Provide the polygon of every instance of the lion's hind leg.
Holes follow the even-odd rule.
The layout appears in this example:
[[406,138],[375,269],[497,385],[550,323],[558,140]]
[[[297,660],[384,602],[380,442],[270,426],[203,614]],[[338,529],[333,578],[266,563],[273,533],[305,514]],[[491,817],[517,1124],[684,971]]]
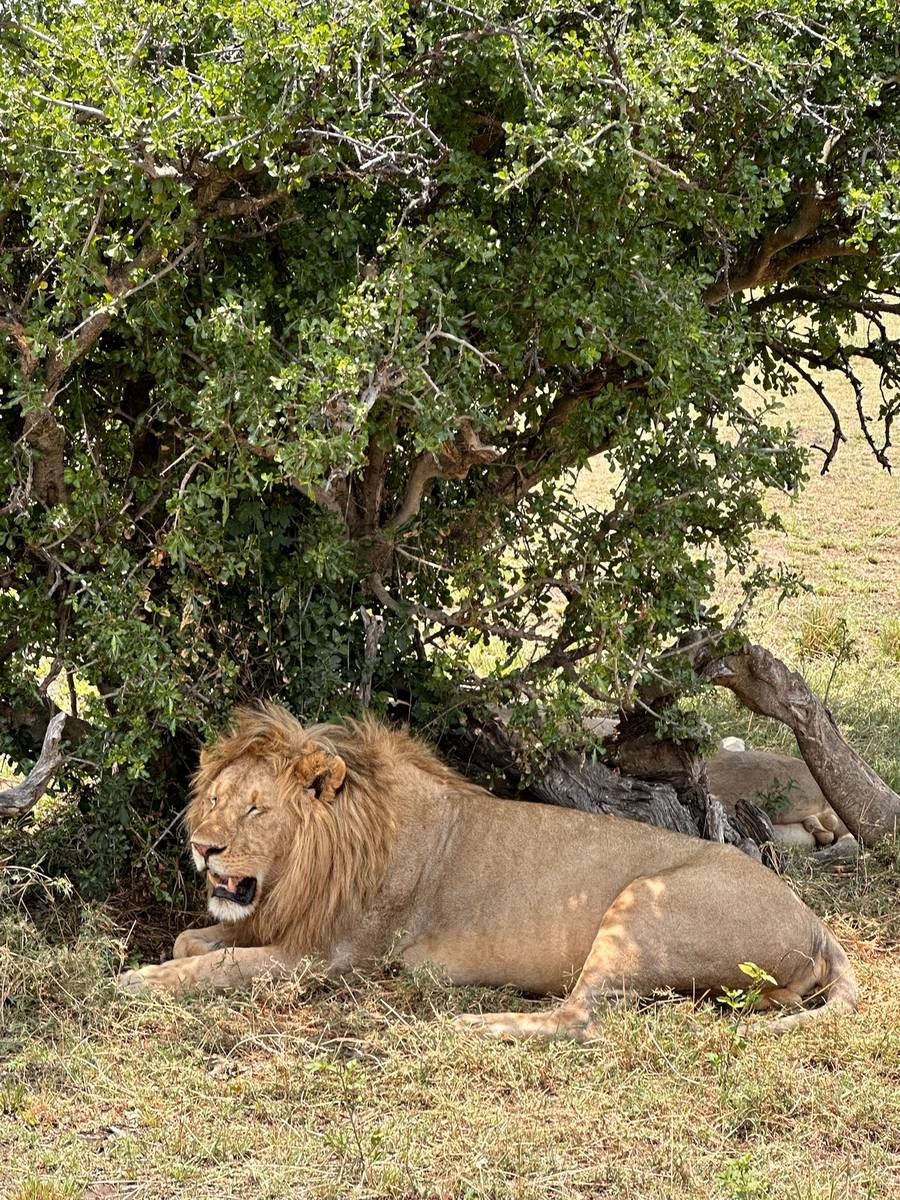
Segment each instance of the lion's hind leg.
[[555,1008],[541,1013],[506,1012],[485,1014],[464,1014],[456,1018],[454,1023],[459,1027],[477,1033],[482,1036],[507,1040],[520,1040],[538,1037],[545,1039],[563,1038],[580,1042],[587,1041],[598,1034],[598,1027],[589,1013],[563,1002]]
[[663,986],[667,983],[638,970],[641,953],[638,948],[639,932],[628,928],[629,912],[637,899],[634,888],[652,886],[655,881],[642,879],[619,894],[603,918],[588,956],[569,996],[553,1008],[541,1013],[464,1014],[456,1019],[456,1025],[486,1037],[502,1039],[563,1038],[583,1043],[599,1035],[599,1011],[641,990],[641,982],[648,982],[647,992]]
[[[814,976],[809,954],[811,921],[818,921],[773,877],[760,873],[756,887],[745,888],[746,880],[711,877],[705,864],[695,863],[673,868],[651,877],[640,877],[621,891],[602,918],[594,941],[570,996],[545,1014],[508,1013],[461,1017],[460,1024],[484,1036],[504,1038],[567,1037],[583,1042],[596,1034],[598,1013],[612,1002],[634,994],[648,996],[664,988],[698,996],[725,986],[746,987],[748,981],[738,965],[750,961],[777,977],[780,985],[767,998],[770,1005],[797,1003]],[[779,914],[779,931],[772,932],[772,915]]]

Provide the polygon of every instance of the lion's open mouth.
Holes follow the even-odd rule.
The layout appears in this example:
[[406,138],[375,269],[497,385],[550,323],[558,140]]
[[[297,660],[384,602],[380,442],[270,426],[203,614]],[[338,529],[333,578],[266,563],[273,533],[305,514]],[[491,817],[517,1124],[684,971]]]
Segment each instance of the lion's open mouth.
[[257,886],[257,880],[253,877],[222,877],[210,869],[209,875],[214,884],[212,896],[230,901],[242,905],[249,905],[255,897]]

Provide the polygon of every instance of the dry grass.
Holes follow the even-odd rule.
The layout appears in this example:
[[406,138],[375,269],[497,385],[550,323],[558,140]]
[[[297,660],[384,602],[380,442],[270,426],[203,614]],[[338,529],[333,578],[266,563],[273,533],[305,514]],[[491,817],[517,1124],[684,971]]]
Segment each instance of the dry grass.
[[[865,998],[857,1017],[740,1045],[729,1017],[672,999],[612,1013],[592,1046],[490,1044],[455,1032],[449,1016],[474,1008],[528,1007],[522,997],[469,989],[448,990],[428,975],[396,974],[339,986],[310,974],[292,984],[227,998],[123,1000],[109,983],[125,952],[122,917],[114,928],[109,912],[74,911],[57,896],[43,896],[37,920],[17,906],[13,888],[0,898],[0,1100],[0,1194],[5,1200],[216,1199],[237,1194],[255,1199],[403,1197],[665,1200],[833,1200],[900,1195],[900,849],[885,847],[847,875],[817,874],[800,858],[791,865],[792,881],[816,910],[831,921],[853,956]],[[796,505],[780,501],[787,531],[760,539],[764,557],[803,565],[817,594],[754,615],[754,633],[809,673],[860,750],[896,785],[900,784],[900,666],[894,646],[900,613],[900,505],[895,482],[879,471],[857,437],[842,452],[829,477],[815,480]],[[720,731],[741,733],[753,744],[788,744],[782,732],[715,696],[709,709]],[[857,661],[837,653],[834,636],[817,637],[815,654],[800,661],[814,628],[834,632],[843,622],[858,647]],[[808,440],[821,440],[816,406],[803,398],[794,410]]]
[[448,1018],[471,1007],[528,1007],[522,998],[472,989],[447,989],[427,974],[361,979],[342,987],[311,974],[287,986],[258,988],[252,995],[204,1000],[122,1000],[107,983],[118,955],[101,930],[69,957],[32,930],[30,947],[19,939],[19,992],[0,1044],[6,1065],[0,1090],[0,1155],[7,1198],[192,1197],[250,1194],[263,1200],[303,1197],[609,1197],[648,1200],[658,1197],[887,1197],[900,1169],[900,1008],[895,957],[900,926],[897,860],[883,853],[850,876],[815,877],[801,867],[799,885],[820,910],[830,913],[853,953],[868,1002],[857,1017],[773,1039],[736,1043],[732,1023],[712,1010],[673,1000],[611,1013],[599,1040],[591,1046],[490,1044],[455,1032]]
[[[797,636],[807,624],[825,619],[833,627],[842,620],[856,641],[862,659],[890,669],[898,666],[897,658],[884,655],[884,646],[900,622],[900,480],[879,467],[855,424],[854,399],[849,389],[832,385],[832,397],[841,415],[848,438],[826,476],[815,475],[797,499],[775,496],[770,503],[784,525],[783,533],[764,533],[757,540],[763,560],[774,566],[781,563],[801,571],[814,591],[776,608],[774,601],[760,604],[751,621],[751,630],[773,647],[795,657]],[[804,444],[822,443],[829,427],[829,418],[811,392],[804,391],[791,403],[790,414]],[[867,379],[874,404],[875,373],[869,371]],[[737,595],[727,582],[723,582],[723,597]],[[814,472],[818,462],[814,456],[810,466]]]

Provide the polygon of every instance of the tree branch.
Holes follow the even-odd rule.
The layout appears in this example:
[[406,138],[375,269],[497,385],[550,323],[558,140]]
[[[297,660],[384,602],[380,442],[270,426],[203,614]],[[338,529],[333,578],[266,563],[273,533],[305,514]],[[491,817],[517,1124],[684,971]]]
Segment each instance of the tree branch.
[[60,745],[67,714],[59,710],[49,722],[44,738],[41,753],[36,764],[24,781],[0,792],[0,817],[20,816],[31,810],[44,793],[49,782],[61,763]]
[[480,620],[477,614],[463,610],[454,613],[450,613],[415,604],[411,604],[398,600],[387,591],[379,574],[373,573],[366,579],[369,589],[382,605],[389,610],[406,617],[417,617],[449,628],[472,629],[506,639],[551,645],[554,639],[547,635]]
[[755,713],[773,718],[787,725],[794,732],[801,754],[829,802],[850,830],[869,846],[900,831],[900,798],[845,741],[828,709],[810,689],[803,678],[759,645],[747,645],[741,650],[719,657],[707,650],[692,655],[695,670],[710,682],[730,689],[745,706]]
[[[807,344],[797,341],[787,343],[770,334],[763,337],[763,341],[773,356],[785,362],[812,387],[831,415],[835,437],[840,431],[840,440],[844,440],[839,419],[834,407],[828,399],[822,384],[815,380],[801,364],[800,359],[807,367],[841,373],[853,389],[859,426],[874,456],[881,466],[890,472],[892,468],[887,452],[891,444],[890,430],[898,405],[885,402],[883,414],[885,437],[880,448],[875,441],[864,407],[864,389],[851,364],[851,359],[860,358],[873,362],[882,367],[882,382],[886,378],[896,386],[900,386],[900,376],[895,369],[885,365],[885,349],[877,350],[878,342],[868,346],[841,346],[826,356]],[[826,456],[823,474],[835,455],[817,446]],[[894,347],[897,342],[882,338],[888,347]]]
[[828,397],[823,384],[818,380],[797,361],[792,361],[785,356],[785,360],[790,362],[792,367],[816,394],[832,418],[832,444],[827,448],[814,444],[813,448],[821,451],[824,456],[824,461],[820,472],[822,476],[827,473],[841,443],[847,440],[842,428],[838,412]]
[[900,315],[900,303],[890,303],[875,295],[864,300],[858,300],[835,292],[821,291],[815,287],[799,285],[781,289],[760,297],[748,303],[745,309],[746,313],[755,313],[782,304],[809,303],[830,308],[835,308],[868,316],[885,313],[889,314]]
[[703,300],[707,306],[715,306],[730,295],[780,281],[798,262],[784,269],[773,261],[780,252],[812,236],[817,231],[824,212],[836,208],[836,199],[826,198],[814,190],[806,193],[792,218],[769,235],[763,238],[756,249],[732,276],[725,267],[714,282],[704,291]]
[[417,515],[432,483],[437,479],[463,479],[475,464],[485,465],[494,462],[501,452],[494,446],[483,443],[473,429],[469,420],[464,418],[460,421],[458,438],[445,444],[438,452],[422,452],[414,462],[403,498],[393,515],[383,528],[385,533],[393,533],[407,524]]

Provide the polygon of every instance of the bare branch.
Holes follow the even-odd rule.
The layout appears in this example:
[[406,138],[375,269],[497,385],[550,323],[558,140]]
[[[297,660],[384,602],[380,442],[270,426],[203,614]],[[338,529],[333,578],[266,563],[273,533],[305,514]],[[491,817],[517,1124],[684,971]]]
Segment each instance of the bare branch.
[[[878,350],[878,344],[841,346],[826,356],[810,345],[795,341],[787,343],[770,334],[763,339],[773,356],[787,363],[812,387],[831,415],[833,428],[839,427],[840,423],[834,407],[828,399],[823,385],[816,381],[802,365],[800,359],[806,367],[836,372],[842,375],[853,389],[859,426],[876,460],[890,473],[892,466],[886,452],[891,446],[890,431],[895,410],[885,401],[883,416],[885,435],[883,444],[879,447],[872,434],[871,421],[864,408],[864,388],[852,365],[852,359],[862,358],[882,366],[882,396],[885,378],[896,387],[900,385],[900,379],[896,371],[884,365],[884,349]],[[819,447],[826,455],[826,470],[834,454]],[[896,346],[896,341],[889,342],[890,347]]]
[[388,593],[379,574],[373,573],[367,578],[367,584],[371,592],[386,609],[407,617],[415,617],[450,628],[468,629],[490,634],[509,640],[539,643],[549,645],[555,640],[545,634],[481,620],[476,613],[464,609],[452,614],[424,606],[400,601]]
[[220,200],[211,211],[210,215],[217,217],[232,217],[255,216],[280,198],[283,192],[276,190],[257,197],[250,195],[238,198]]
[[880,465],[890,472],[891,464],[885,453],[885,448],[879,448],[874,441],[869,424],[869,420],[864,410],[864,390],[861,382],[850,364],[849,352],[842,350],[839,356],[843,360],[845,377],[849,380],[854,392],[856,409],[860,427],[866,439],[873,454]]
[[384,527],[385,532],[391,533],[403,527],[417,515],[432,482],[436,479],[463,479],[475,464],[490,464],[499,457],[500,451],[494,446],[483,443],[473,429],[469,421],[463,418],[460,422],[460,437],[453,441],[445,443],[437,453],[424,452],[415,460],[403,499],[394,514]]
[[809,372],[796,359],[790,362],[792,367],[816,394],[831,416],[832,422],[832,443],[827,449],[814,444],[812,448],[820,450],[824,456],[824,461],[820,472],[823,476],[827,473],[841,443],[847,441],[842,429],[838,412],[828,397],[824,385]]
[[103,110],[90,105],[59,98],[50,97],[35,91],[33,94],[35,98],[44,102],[61,107],[85,116],[95,118],[107,123],[110,118]]
[[61,762],[60,745],[67,714],[63,711],[58,711],[48,724],[39,758],[29,775],[20,783],[0,792],[0,816],[6,817],[23,815],[32,809],[43,794]]
[[746,305],[745,312],[755,313],[780,304],[811,303],[822,307],[835,308],[869,317],[879,314],[889,314],[900,315],[900,303],[895,304],[885,301],[882,297],[875,295],[860,300],[834,292],[822,291],[812,286],[794,286],[787,288],[779,289],[752,301]]

